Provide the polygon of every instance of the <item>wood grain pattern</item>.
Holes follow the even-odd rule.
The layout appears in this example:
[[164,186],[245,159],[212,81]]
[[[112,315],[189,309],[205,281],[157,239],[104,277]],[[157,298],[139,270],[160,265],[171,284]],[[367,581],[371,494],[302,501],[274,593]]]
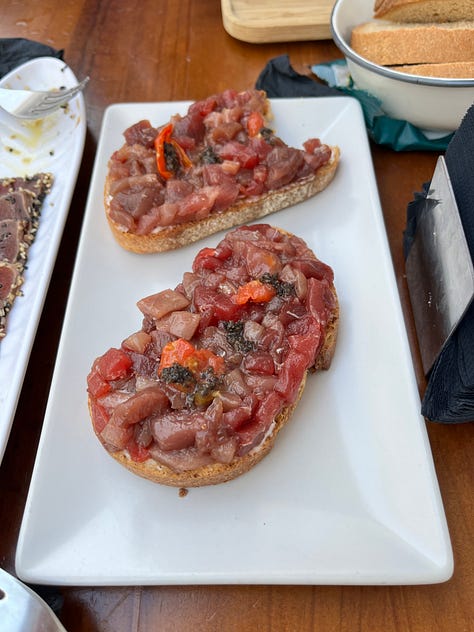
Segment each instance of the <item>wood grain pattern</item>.
[[334,5],[334,0],[316,0],[312,2],[305,0],[221,0],[221,6],[224,27],[231,36],[243,41],[253,43],[261,43],[326,39],[330,37],[330,19],[331,11]]
[[[65,50],[65,58],[78,76],[90,75],[91,79],[86,91],[88,130],[83,162],[17,410],[10,439],[0,471],[0,565],[13,572],[16,543],[50,385],[99,132],[105,107],[115,102],[196,99],[229,87],[244,89],[252,86],[268,59],[287,52],[295,69],[342,56],[330,40],[252,45],[233,38],[224,30],[219,0],[142,0],[136,3],[111,0],[26,0],[0,3],[0,37],[26,37]],[[446,583],[430,586],[213,586],[110,588],[100,587],[60,589],[64,602],[59,616],[69,632],[253,632],[258,631],[287,632],[467,632],[474,627],[474,516],[473,424],[450,426],[428,423],[428,431],[452,540],[455,560],[454,577]],[[372,145],[372,154],[395,271],[410,339],[420,392],[425,388],[407,294],[401,246],[407,204],[433,172],[437,155],[429,152],[398,153]]]

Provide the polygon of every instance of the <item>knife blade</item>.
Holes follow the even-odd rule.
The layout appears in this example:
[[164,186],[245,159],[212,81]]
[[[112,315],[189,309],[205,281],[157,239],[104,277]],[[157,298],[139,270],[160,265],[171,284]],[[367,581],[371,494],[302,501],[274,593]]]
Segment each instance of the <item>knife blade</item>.
[[439,156],[423,209],[417,223],[415,237],[406,260],[406,275],[424,373],[427,375],[473,299],[474,295],[474,269],[444,157]]

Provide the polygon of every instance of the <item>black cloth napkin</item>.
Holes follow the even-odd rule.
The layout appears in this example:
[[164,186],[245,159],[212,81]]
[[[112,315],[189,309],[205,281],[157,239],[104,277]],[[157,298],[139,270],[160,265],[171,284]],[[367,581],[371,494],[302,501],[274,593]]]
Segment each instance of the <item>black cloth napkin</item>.
[[[466,422],[474,420],[474,303],[472,303],[435,362],[428,377],[427,387],[422,403],[422,414],[430,420],[447,423],[454,422]],[[474,259],[474,104],[468,111],[446,150],[445,159],[471,256]],[[429,187],[428,182],[407,207],[407,224],[404,236],[404,253],[406,258],[413,240],[417,225],[417,220],[426,205],[426,194]]]
[[18,66],[37,57],[50,56],[63,59],[64,51],[55,49],[45,44],[22,38],[2,38],[0,41],[0,77],[2,77]]
[[335,88],[330,87],[324,84],[321,84],[307,76],[298,74],[291,66],[288,55],[282,55],[270,60],[260,74],[256,82],[256,88],[260,90],[265,90],[269,98],[294,97],[341,96],[341,92]]

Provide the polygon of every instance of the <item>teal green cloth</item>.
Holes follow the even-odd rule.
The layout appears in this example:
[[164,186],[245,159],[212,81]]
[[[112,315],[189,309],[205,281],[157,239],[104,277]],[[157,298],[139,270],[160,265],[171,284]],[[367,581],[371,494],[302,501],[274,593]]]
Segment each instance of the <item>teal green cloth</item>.
[[335,88],[341,92],[354,97],[360,102],[364,115],[366,127],[370,138],[377,144],[387,146],[397,151],[430,150],[441,152],[446,149],[454,133],[441,136],[433,135],[428,135],[417,127],[406,121],[391,118],[384,112],[378,99],[366,92],[356,88],[349,74],[345,60],[337,60],[332,62],[312,66],[311,71],[329,86]]

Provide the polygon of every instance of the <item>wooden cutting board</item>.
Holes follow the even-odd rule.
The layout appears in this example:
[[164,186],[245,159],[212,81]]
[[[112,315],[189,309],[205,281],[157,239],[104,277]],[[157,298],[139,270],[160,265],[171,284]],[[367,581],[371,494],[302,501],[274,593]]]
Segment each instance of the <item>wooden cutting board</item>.
[[330,15],[336,0],[221,0],[222,15],[224,27],[231,36],[243,41],[253,43],[260,43],[325,39],[331,39],[330,25]]

